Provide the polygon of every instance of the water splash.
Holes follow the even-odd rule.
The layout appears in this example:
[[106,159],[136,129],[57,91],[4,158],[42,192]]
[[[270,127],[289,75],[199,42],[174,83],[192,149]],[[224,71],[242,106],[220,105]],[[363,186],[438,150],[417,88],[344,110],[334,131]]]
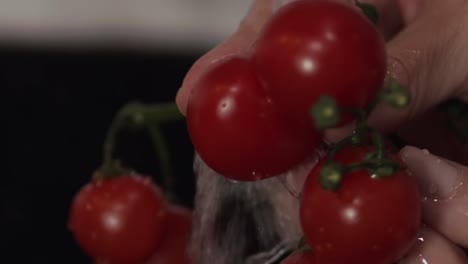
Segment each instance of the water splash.
[[[278,256],[274,248],[282,248],[278,245],[286,244],[290,241],[299,241],[301,234],[299,220],[299,201],[291,195],[277,179],[273,178],[255,182],[238,182],[234,184],[212,170],[196,155],[194,169],[197,179],[197,191],[195,199],[194,220],[193,231],[189,250],[195,263],[208,264],[216,263],[231,264],[246,263],[247,258],[251,261],[267,256],[274,258]],[[253,263],[269,263],[267,262],[250,262]]]

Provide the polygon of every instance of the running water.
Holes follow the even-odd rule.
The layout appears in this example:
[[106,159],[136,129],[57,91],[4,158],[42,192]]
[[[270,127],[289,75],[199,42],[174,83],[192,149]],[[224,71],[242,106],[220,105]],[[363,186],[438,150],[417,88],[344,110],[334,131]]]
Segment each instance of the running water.
[[222,263],[227,264],[237,264],[241,263],[256,264],[278,263],[279,259],[290,252],[292,248],[296,246],[301,236],[299,220],[299,202],[276,177],[255,182],[240,182],[232,183],[213,171],[196,155],[194,163],[194,169],[197,179],[197,191],[195,201],[193,232],[189,249],[193,263],[204,264]]

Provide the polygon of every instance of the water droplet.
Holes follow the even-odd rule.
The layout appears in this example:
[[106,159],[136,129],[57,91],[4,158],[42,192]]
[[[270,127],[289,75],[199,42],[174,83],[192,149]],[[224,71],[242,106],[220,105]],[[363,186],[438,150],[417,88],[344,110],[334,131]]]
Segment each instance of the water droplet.
[[422,264],[429,264],[429,263],[422,254],[419,254],[420,259]]
[[424,149],[422,150],[423,154],[427,155],[431,154],[430,153],[428,149]]
[[254,171],[253,170],[252,174],[254,181],[258,181],[262,179],[262,175],[257,173]]
[[225,179],[230,183],[235,184],[236,184],[240,182],[240,181],[228,178]]

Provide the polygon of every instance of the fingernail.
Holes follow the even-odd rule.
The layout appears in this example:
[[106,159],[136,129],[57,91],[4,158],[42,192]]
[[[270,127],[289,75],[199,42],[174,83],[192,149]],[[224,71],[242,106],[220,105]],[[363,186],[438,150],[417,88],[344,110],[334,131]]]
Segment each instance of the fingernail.
[[410,172],[419,183],[422,193],[426,198],[437,199],[444,199],[451,198],[455,193],[458,187],[462,186],[462,175],[460,169],[441,158],[431,154],[428,150],[422,150],[415,147],[407,146],[400,151],[400,156]]

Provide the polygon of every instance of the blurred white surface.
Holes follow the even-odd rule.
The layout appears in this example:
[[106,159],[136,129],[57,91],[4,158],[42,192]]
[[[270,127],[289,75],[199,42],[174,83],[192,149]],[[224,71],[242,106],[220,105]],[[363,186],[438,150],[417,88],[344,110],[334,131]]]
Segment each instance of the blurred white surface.
[[250,6],[252,0],[0,0],[0,42],[6,42],[30,45],[57,45],[74,47],[111,45],[141,47],[159,47],[177,49],[204,48],[213,46],[221,41],[234,31]]

